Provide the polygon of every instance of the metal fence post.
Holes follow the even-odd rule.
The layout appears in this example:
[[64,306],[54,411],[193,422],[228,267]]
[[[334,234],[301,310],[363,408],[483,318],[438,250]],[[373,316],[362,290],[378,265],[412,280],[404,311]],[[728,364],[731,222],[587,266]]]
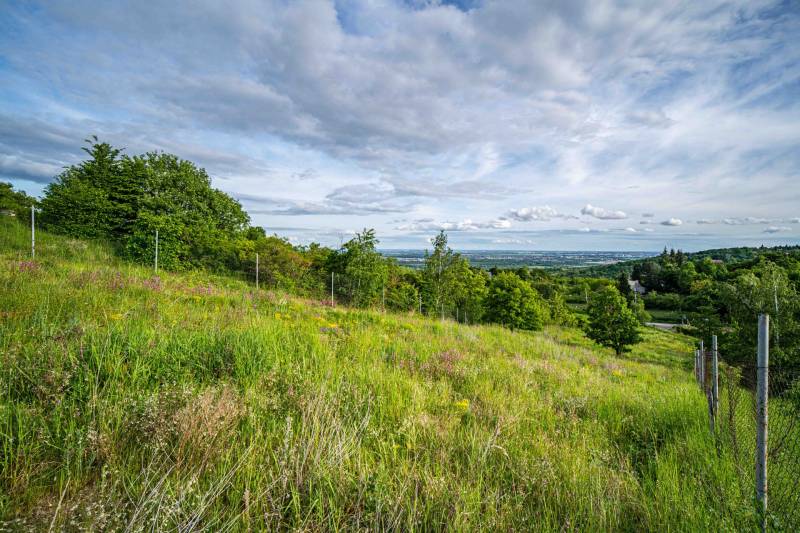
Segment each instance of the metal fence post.
[[334,305],[335,300],[334,299],[334,272],[331,272],[331,305]]
[[154,266],[154,271],[156,275],[158,272],[158,264],[159,242],[159,234],[157,229],[155,232],[155,245]]
[[701,390],[705,391],[705,374],[706,376],[705,367],[705,357],[704,344],[701,339],[699,348],[700,366],[699,364],[700,372],[700,380]]
[[33,261],[35,258],[35,209],[34,205],[31,205],[31,257]]
[[712,335],[712,415],[712,428],[719,410],[719,397],[718,350],[718,340],[716,335]]
[[255,276],[256,288],[258,291],[259,287],[259,255],[260,254],[256,253],[256,267]]
[[763,314],[759,315],[758,330],[757,379],[757,441],[756,464],[756,496],[760,506],[762,531],[766,531],[766,526],[768,499],[767,452],[768,424],[769,337],[769,315]]

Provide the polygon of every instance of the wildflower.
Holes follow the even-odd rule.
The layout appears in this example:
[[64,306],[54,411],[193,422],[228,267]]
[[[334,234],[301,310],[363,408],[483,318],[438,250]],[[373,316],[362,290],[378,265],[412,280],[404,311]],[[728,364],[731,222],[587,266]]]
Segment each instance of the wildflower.
[[280,312],[276,312],[274,316],[275,316],[276,319],[280,320],[282,318],[282,314]]
[[122,319],[124,315],[120,313],[113,313],[115,314],[111,314],[110,318],[115,321],[117,321]]
[[468,399],[464,399],[454,403],[454,406],[461,411],[465,413],[468,412],[470,403]]

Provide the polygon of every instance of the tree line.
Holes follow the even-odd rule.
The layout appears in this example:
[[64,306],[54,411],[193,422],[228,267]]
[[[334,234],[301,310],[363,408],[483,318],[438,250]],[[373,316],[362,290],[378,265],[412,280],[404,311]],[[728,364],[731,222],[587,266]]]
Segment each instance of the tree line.
[[[616,285],[624,295],[628,278],[638,281],[647,293],[638,300],[644,303],[645,312],[670,311],[686,320],[680,331],[707,341],[713,334],[718,336],[721,355],[726,362],[752,370],[757,342],[757,315],[770,314],[771,366],[800,370],[800,248],[795,245],[771,248],[732,248],[688,254],[680,250],[665,250],[656,257],[627,264],[621,263],[602,273],[608,276],[616,274]],[[576,287],[590,278],[575,278],[573,283]]]

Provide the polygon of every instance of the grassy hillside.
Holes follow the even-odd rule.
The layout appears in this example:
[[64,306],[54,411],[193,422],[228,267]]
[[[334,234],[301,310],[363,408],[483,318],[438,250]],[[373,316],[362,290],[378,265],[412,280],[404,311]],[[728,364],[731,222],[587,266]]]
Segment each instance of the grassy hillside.
[[40,234],[37,262],[25,260],[27,236],[4,222],[0,234],[0,519],[11,529],[116,529],[171,528],[217,530],[301,529],[504,530],[731,530],[746,524],[732,463],[718,459],[707,426],[705,402],[693,382],[688,339],[651,330],[628,357],[618,358],[589,344],[577,330],[550,328],[540,333],[514,333],[498,327],[460,325],[407,316],[334,308],[252,288],[238,281],[199,274],[153,276],[147,269],[117,262],[103,247]]

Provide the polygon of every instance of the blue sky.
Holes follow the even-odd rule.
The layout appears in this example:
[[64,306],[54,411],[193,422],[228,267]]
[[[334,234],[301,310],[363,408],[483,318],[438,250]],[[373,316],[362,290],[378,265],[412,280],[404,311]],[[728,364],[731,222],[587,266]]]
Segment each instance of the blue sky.
[[667,246],[692,250],[721,246],[800,243],[800,3],[751,0],[693,2],[364,0],[104,2],[5,2],[0,10],[0,178],[36,196],[66,166],[80,160],[82,141],[93,133],[133,154],[156,149],[171,152],[206,167],[216,186],[239,199],[257,224],[299,243],[337,244],[362,227],[375,227],[385,248],[424,247],[434,232],[446,228],[455,248],[657,250]]

